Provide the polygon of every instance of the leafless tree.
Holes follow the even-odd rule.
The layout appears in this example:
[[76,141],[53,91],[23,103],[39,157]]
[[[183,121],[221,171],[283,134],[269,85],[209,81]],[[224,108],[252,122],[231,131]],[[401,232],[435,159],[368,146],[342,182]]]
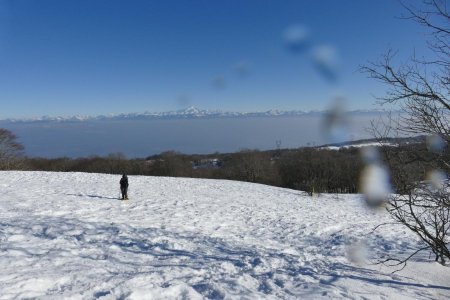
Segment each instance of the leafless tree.
[[0,170],[8,170],[16,168],[19,166],[20,161],[19,159],[22,154],[24,147],[17,141],[17,137],[10,131],[6,129],[0,128]]
[[[391,196],[388,200],[387,210],[395,221],[407,227],[420,237],[426,246],[418,250],[428,249],[435,253],[435,260],[443,264],[450,259],[449,245],[450,241],[449,222],[450,207],[449,202],[450,190],[447,175],[450,170],[448,145],[450,138],[450,15],[447,9],[447,0],[423,0],[418,8],[402,2],[406,12],[403,18],[415,21],[423,26],[429,35],[427,41],[428,47],[432,50],[433,56],[426,58],[418,58],[415,54],[405,63],[397,63],[396,52],[389,50],[380,61],[372,63],[362,67],[362,71],[371,77],[385,84],[388,88],[386,94],[378,99],[381,105],[392,104],[401,110],[401,114],[396,118],[391,118],[384,133],[394,130],[401,134],[412,135],[426,134],[429,138],[429,153],[403,153],[399,164],[400,157],[391,157],[387,152],[387,161],[390,166],[395,165],[401,171],[397,174],[398,180],[408,184],[398,188],[397,193]],[[408,179],[408,165],[417,161],[437,172],[444,175],[436,180],[434,186],[427,181],[417,180],[412,184]],[[406,259],[398,260],[398,263],[405,263],[411,256]],[[431,172],[425,168],[422,172]]]
[[417,234],[426,245],[425,249],[429,249],[434,253],[436,262],[437,261],[444,265],[446,260],[450,258],[449,238],[450,230],[450,210],[448,206],[450,193],[448,183],[439,188],[433,187],[426,183],[422,183],[413,190],[408,195],[396,195],[391,197],[389,205],[387,209],[396,220]]

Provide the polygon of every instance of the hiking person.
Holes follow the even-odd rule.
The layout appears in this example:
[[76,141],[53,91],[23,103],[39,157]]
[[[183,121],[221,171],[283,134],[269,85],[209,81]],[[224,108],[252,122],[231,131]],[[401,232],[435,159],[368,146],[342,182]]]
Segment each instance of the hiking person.
[[128,179],[126,174],[123,174],[123,175],[120,181],[120,188],[122,196],[122,200],[128,200],[128,197],[127,192],[129,184],[128,183]]

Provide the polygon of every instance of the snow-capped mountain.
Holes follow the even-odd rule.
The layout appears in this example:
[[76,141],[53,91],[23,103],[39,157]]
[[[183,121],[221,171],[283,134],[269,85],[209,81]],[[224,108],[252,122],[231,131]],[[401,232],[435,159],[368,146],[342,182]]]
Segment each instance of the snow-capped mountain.
[[[316,110],[307,112],[300,110],[283,111],[281,110],[273,109],[266,111],[244,112],[232,112],[217,110],[210,110],[200,109],[192,106],[185,109],[173,111],[161,112],[150,112],[148,111],[140,113],[127,113],[91,116],[82,116],[78,115],[65,117],[61,116],[54,117],[46,116],[36,118],[10,119],[2,120],[9,122],[77,122],[103,120],[132,120],[155,119],[187,119],[210,118],[225,118],[248,117],[271,117],[294,116],[313,115],[324,114],[328,112],[327,110]],[[375,108],[374,110],[358,110],[348,111],[349,114],[359,114],[382,113],[386,111]]]

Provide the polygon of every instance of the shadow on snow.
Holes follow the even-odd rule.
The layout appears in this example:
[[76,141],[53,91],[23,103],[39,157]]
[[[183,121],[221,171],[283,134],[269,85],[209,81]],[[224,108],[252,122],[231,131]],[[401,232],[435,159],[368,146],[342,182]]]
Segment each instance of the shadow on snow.
[[[184,275],[192,288],[207,298],[220,299],[224,298],[226,289],[235,291],[239,283],[236,278],[247,275],[257,281],[259,285],[258,290],[261,294],[270,295],[281,298],[320,294],[325,295],[329,292],[340,292],[345,297],[345,289],[335,284],[340,279],[349,279],[377,286],[388,286],[392,288],[408,287],[423,291],[427,289],[437,289],[450,291],[450,287],[417,283],[397,275],[385,274],[369,269],[336,262],[326,258],[305,260],[298,255],[282,253],[282,249],[259,248],[191,232],[182,231],[182,227],[177,232],[159,228],[138,228],[122,224],[102,222],[87,222],[75,219],[35,216],[30,218],[4,220],[0,221],[1,243],[1,251],[12,249],[20,251],[30,259],[40,260],[46,257],[49,261],[59,257],[73,261],[77,258],[92,261],[92,268],[105,268],[110,276],[121,279],[121,283],[138,275],[173,272],[183,274],[194,274],[188,270],[210,270],[211,275],[205,276]],[[8,241],[9,236],[18,234],[41,240],[39,244],[35,242],[28,248],[20,248],[14,240]],[[318,236],[315,241],[305,241],[319,245],[317,249],[323,249],[332,244],[341,243],[333,239],[321,240]],[[106,292],[97,292],[91,295],[95,298],[104,296]],[[173,282],[168,278],[163,285],[168,288]],[[241,293],[245,294],[246,286],[240,286]],[[72,257],[66,258],[70,249]],[[91,194],[92,198],[104,198]],[[95,267],[95,263],[101,263],[101,267]]]

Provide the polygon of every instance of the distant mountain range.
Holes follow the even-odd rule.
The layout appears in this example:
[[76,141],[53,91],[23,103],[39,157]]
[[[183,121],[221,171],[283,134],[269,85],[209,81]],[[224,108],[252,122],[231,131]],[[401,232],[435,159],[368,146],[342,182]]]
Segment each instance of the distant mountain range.
[[[1,120],[5,122],[76,122],[91,121],[114,120],[136,120],[159,119],[189,119],[212,118],[229,118],[252,117],[271,117],[294,116],[301,116],[327,114],[331,111],[326,110],[318,111],[320,110],[306,112],[299,110],[285,111],[275,110],[271,110],[259,112],[228,112],[217,110],[205,110],[194,107],[190,107],[185,109],[165,112],[152,112],[117,114],[90,116],[79,116],[79,115],[67,117],[53,117],[45,116],[37,118],[9,119]],[[374,114],[380,114],[388,112],[381,109],[373,109],[371,110],[357,110],[347,111],[346,113],[351,115]]]

